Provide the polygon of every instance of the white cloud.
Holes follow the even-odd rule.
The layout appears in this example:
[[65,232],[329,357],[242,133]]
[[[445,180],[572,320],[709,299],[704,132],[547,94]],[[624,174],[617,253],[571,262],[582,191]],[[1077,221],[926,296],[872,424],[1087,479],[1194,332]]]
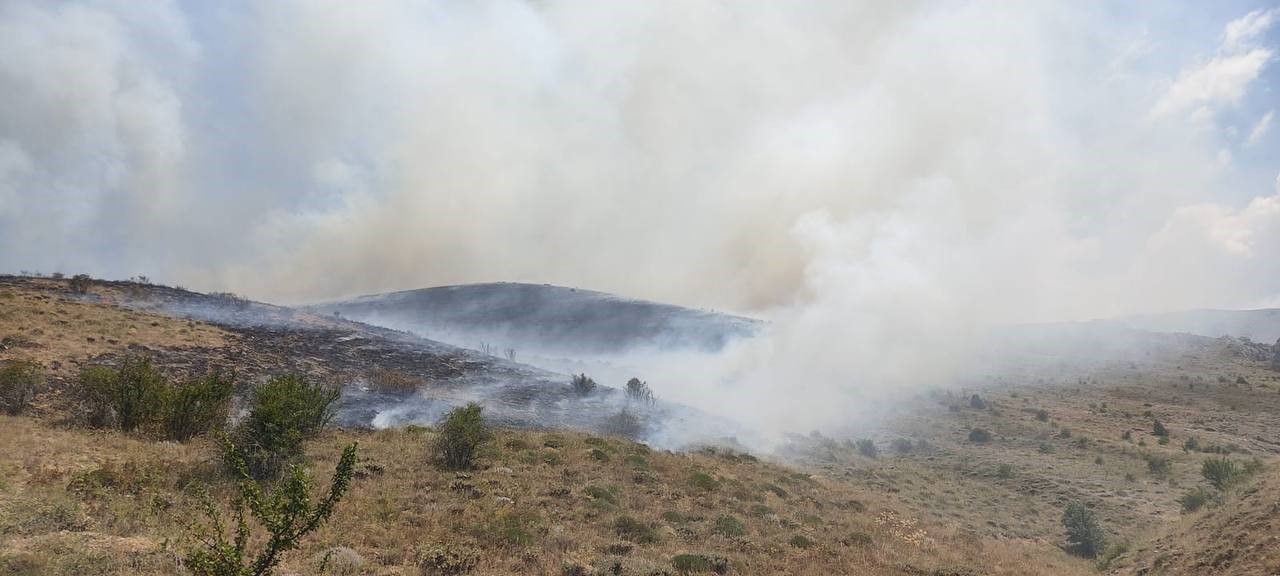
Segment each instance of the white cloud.
[[1225,25],[1221,43],[1215,55],[1206,61],[1184,68],[1151,110],[1152,117],[1161,117],[1192,110],[1194,122],[1202,124],[1222,107],[1237,105],[1247,90],[1273,58],[1274,52],[1269,48],[1256,45],[1256,41],[1275,23],[1280,9],[1256,11]]
[[1257,10],[1227,24],[1224,30],[1222,43],[1223,51],[1235,51],[1242,50],[1249,46],[1260,36],[1270,29],[1280,16],[1280,8],[1266,10]]
[[1245,142],[1245,146],[1254,146],[1258,144],[1267,136],[1270,131],[1275,114],[1275,110],[1271,110],[1262,116],[1252,129],[1249,134]]

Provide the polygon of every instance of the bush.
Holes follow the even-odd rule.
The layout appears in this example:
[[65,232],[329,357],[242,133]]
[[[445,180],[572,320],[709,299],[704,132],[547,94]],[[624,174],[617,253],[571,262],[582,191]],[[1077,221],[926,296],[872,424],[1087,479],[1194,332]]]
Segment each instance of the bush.
[[723,536],[730,537],[742,536],[746,534],[746,527],[737,518],[727,515],[718,517],[715,521],[712,532]]
[[92,278],[86,274],[76,274],[69,280],[68,284],[72,291],[78,294],[86,294],[92,283]]
[[1014,475],[1014,470],[1012,465],[1007,463],[1003,463],[998,465],[996,473],[996,477],[1003,479],[1011,479]]
[[789,540],[789,544],[794,547],[802,549],[807,549],[813,546],[812,540],[802,535],[797,534]]
[[[681,554],[672,558],[672,566],[681,574],[711,572],[717,574],[727,574],[729,569],[729,559],[721,557],[710,557],[698,554]],[[665,571],[653,571],[652,574],[665,574]]]
[[624,408],[623,410],[610,416],[604,421],[601,432],[607,435],[633,439],[640,438],[644,432],[644,427],[643,423],[639,417]]
[[391,370],[381,369],[375,369],[366,376],[367,387],[372,391],[385,394],[405,396],[413,394],[420,388],[425,385],[425,381],[418,377]]
[[1042,409],[1035,410],[1035,417],[1038,421],[1045,422],[1049,421],[1049,414],[1046,410]]
[[910,438],[900,437],[891,442],[891,448],[896,452],[900,454],[906,454],[912,452],[913,448],[913,443]]
[[645,382],[633,377],[626,384],[626,394],[629,399],[651,404],[655,401],[651,388]]
[[233,449],[227,454],[245,462],[251,476],[256,479],[276,477],[287,463],[301,456],[303,451],[303,441],[319,432],[333,417],[336,403],[341,392],[337,385],[312,382],[299,375],[276,376],[251,393],[249,414],[234,433],[236,443],[229,446]]
[[1168,431],[1164,425],[1158,420],[1154,420],[1153,427],[1153,435],[1160,437],[1164,437],[1168,436]]
[[719,488],[720,482],[715,477],[708,473],[700,470],[694,470],[690,475],[688,480],[690,485],[694,488],[706,492],[714,491]]
[[575,394],[579,396],[585,396],[589,395],[595,391],[597,387],[597,383],[592,379],[583,373],[572,377],[570,385]]
[[226,422],[230,401],[234,392],[234,374],[214,371],[199,379],[193,379],[179,385],[166,387],[161,418],[164,435],[167,439],[182,442],[204,433]]
[[1204,478],[1218,490],[1224,490],[1240,478],[1242,472],[1238,466],[1232,461],[1225,457],[1217,458],[1205,458],[1202,464],[1201,473]]
[[0,367],[0,410],[10,415],[16,415],[25,411],[29,406],[35,395],[43,385],[43,372],[41,367],[38,363],[27,360],[6,360]]
[[1183,452],[1197,452],[1200,450],[1200,446],[1198,440],[1193,436],[1184,440],[1183,447]]
[[1171,470],[1171,460],[1166,456],[1149,453],[1142,455],[1148,466],[1149,473],[1153,476],[1158,478],[1162,478],[1168,475]]
[[991,441],[992,437],[990,432],[982,428],[973,428],[968,435],[968,439],[972,442],[982,444]]
[[116,370],[105,367],[92,367],[81,373],[79,391],[80,399],[87,407],[87,422],[94,427],[111,427],[128,432],[155,421],[162,409],[167,384],[163,378],[154,368],[149,357],[127,356]]
[[1106,535],[1098,523],[1094,512],[1077,500],[1069,503],[1064,511],[1062,522],[1067,531],[1069,544],[1076,553],[1086,557],[1093,557],[1105,549]]
[[[351,444],[343,450],[326,496],[313,504],[311,497],[311,480],[302,468],[295,466],[288,478],[268,496],[261,486],[252,480],[245,462],[239,459],[233,463],[241,478],[239,493],[234,505],[235,530],[232,539],[228,538],[219,508],[206,494],[205,509],[209,524],[195,529],[194,540],[200,543],[185,553],[184,564],[195,576],[264,576],[270,574],[286,552],[297,548],[302,538],[326,522],[349,488],[356,458],[356,444]],[[248,543],[262,541],[251,537],[245,513],[246,508],[268,534],[261,550],[251,558],[248,552]]]
[[1215,499],[1217,495],[1201,486],[1199,486],[1188,491],[1178,499],[1183,513],[1190,513],[1199,509],[1205,504]]
[[647,523],[630,516],[619,516],[614,523],[614,530],[619,537],[625,540],[638,544],[647,544],[656,542],[658,539],[657,531]]
[[453,409],[447,414],[438,428],[439,433],[435,442],[435,451],[443,466],[450,469],[467,469],[473,466],[475,455],[480,446],[489,441],[492,435],[482,414],[483,407],[475,403],[470,403],[465,406]]
[[970,399],[969,404],[971,408],[978,409],[985,409],[987,405],[986,401],[981,398],[979,394],[973,394]]
[[869,439],[861,439],[856,442],[856,446],[858,453],[869,458],[877,458],[879,452],[873,440]]

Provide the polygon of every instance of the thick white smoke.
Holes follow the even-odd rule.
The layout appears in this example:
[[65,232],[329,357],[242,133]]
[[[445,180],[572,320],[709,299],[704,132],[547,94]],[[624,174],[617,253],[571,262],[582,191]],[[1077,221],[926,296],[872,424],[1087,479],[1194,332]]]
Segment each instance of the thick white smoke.
[[[963,343],[986,322],[1081,318],[1199,306],[1243,307],[1277,303],[1280,291],[1280,190],[1271,188],[1279,144],[1271,131],[1276,8],[1221,13],[1210,7],[892,2],[605,2],[577,1],[196,3],[4,0],[0,2],[0,268],[133,275],[286,302],[442,284],[495,280],[553,282],[696,306],[713,306],[770,317],[775,332],[701,380],[738,385],[737,408],[827,423],[845,418],[846,390],[897,389],[942,378],[968,355]],[[667,394],[711,405],[702,389],[671,386]]]

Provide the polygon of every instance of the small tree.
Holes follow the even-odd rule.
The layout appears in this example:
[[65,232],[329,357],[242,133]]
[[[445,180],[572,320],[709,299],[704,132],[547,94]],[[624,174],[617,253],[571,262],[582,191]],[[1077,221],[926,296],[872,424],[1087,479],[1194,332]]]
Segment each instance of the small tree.
[[483,407],[473,402],[448,412],[439,427],[439,434],[435,440],[434,449],[444,467],[451,469],[467,469],[473,466],[474,457],[479,447],[490,440],[492,435],[482,414]]
[[573,375],[570,383],[573,390],[578,396],[586,396],[594,392],[597,387],[597,383],[592,379],[584,374]]
[[1232,461],[1225,457],[1217,458],[1211,457],[1203,460],[1201,472],[1203,477],[1218,490],[1224,490],[1236,481],[1242,474],[1241,469]]
[[38,363],[28,360],[8,360],[0,364],[0,410],[10,415],[20,414],[28,408],[35,395],[43,384],[43,371]]
[[[228,443],[227,453],[240,477],[239,493],[234,505],[235,534],[228,540],[226,526],[218,507],[206,494],[204,507],[210,524],[193,528],[198,546],[188,550],[184,559],[185,566],[197,576],[266,576],[272,573],[285,553],[296,548],[304,536],[320,527],[331,515],[349,488],[356,458],[357,443],[344,448],[326,495],[314,504],[311,498],[311,480],[303,468],[293,465],[290,475],[269,495],[251,478],[247,465],[237,457],[238,451]],[[251,533],[245,514],[246,509],[268,533],[267,541],[256,555],[249,555]]]
[[1094,557],[1105,548],[1106,536],[1096,519],[1094,512],[1078,500],[1074,500],[1067,505],[1063,515],[1062,522],[1067,531],[1069,544],[1079,554],[1088,557]]

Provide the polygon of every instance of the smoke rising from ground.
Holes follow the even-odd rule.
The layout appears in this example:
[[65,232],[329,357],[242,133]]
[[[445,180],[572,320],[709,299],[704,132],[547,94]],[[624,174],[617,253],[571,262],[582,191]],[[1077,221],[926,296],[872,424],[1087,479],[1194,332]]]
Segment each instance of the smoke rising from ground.
[[376,2],[172,3],[2,0],[0,4],[0,268],[130,275],[287,303],[423,286],[495,280],[551,282],[694,306],[711,306],[769,318],[773,332],[703,379],[750,392],[735,397],[743,410],[767,411],[822,423],[842,420],[847,390],[889,390],[943,379],[968,357],[970,337],[988,323],[1083,318],[1193,307],[1251,307],[1280,303],[1280,140],[1269,130],[1274,104],[1277,8],[1241,2],[1220,6],[930,3]]

